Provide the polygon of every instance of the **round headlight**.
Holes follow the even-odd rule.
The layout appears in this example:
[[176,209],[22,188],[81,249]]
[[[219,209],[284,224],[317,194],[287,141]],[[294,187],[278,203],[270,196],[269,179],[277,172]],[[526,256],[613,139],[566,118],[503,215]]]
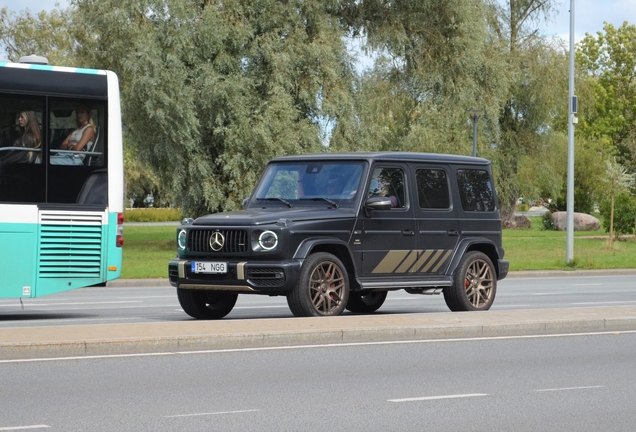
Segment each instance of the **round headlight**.
[[185,230],[181,230],[178,235],[178,245],[179,249],[183,250],[186,248],[187,238],[187,233]]
[[278,238],[275,232],[269,231],[264,231],[259,237],[258,242],[261,248],[268,251],[273,249],[277,247],[278,242]]

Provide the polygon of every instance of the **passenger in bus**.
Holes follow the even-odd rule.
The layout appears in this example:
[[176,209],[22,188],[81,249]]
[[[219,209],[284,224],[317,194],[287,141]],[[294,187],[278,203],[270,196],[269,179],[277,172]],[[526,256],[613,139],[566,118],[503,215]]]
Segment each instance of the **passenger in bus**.
[[[60,150],[70,150],[76,152],[85,151],[92,146],[95,138],[95,126],[91,117],[91,113],[89,108],[85,106],[79,106],[76,110],[76,115],[77,129],[70,134],[60,145]],[[84,155],[79,153],[59,153],[51,156],[50,161],[52,165],[83,165]]]
[[[36,114],[34,111],[21,111],[17,116],[17,122],[20,129],[21,135],[11,146],[14,147],[29,149],[39,149],[41,146],[41,133]],[[1,155],[2,163],[6,164],[11,163],[29,163],[33,162],[40,163],[39,152],[33,151],[27,151],[15,149]]]

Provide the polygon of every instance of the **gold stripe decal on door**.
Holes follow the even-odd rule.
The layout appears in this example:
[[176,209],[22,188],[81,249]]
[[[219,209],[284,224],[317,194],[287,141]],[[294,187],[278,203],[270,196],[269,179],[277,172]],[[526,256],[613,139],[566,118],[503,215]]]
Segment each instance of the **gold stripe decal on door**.
[[437,265],[431,270],[432,273],[436,273],[440,268],[448,259],[451,254],[452,251],[451,250],[447,250],[446,252],[439,261]]
[[418,255],[421,251],[411,251],[410,253],[404,260],[398,268],[397,267],[396,273],[404,273],[412,267],[416,260]]
[[411,251],[409,250],[390,250],[385,256],[379,264],[373,269],[372,273],[392,273],[396,268]]
[[427,261],[433,253],[435,251],[431,250],[426,250],[421,256],[417,262],[410,270],[411,273],[418,272],[418,271]]
[[432,257],[431,258],[421,270],[420,268],[420,272],[427,273],[432,266],[434,265],[437,260],[444,252],[444,250],[436,250]]
[[435,273],[444,265],[452,254],[452,250],[411,250],[392,250],[387,253],[379,264],[373,269],[372,273],[393,273],[397,274],[410,273]]

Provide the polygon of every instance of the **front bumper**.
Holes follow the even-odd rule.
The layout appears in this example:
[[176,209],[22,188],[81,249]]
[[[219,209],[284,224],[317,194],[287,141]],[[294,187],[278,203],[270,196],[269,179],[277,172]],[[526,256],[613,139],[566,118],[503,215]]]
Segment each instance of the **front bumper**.
[[280,262],[269,262],[227,261],[227,273],[219,274],[199,274],[191,271],[192,260],[175,258],[169,262],[169,282],[177,288],[240,292],[247,293],[278,294],[285,293],[292,289],[298,279],[302,262],[295,260]]

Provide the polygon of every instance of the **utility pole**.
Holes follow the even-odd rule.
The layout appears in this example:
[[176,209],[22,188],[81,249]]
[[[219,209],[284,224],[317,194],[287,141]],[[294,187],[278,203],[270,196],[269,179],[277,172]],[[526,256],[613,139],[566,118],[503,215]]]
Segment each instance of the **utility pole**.
[[566,241],[566,264],[572,263],[574,256],[574,249],[573,245],[574,239],[573,233],[574,229],[574,126],[577,121],[576,114],[577,108],[574,93],[574,71],[575,49],[574,43],[575,31],[575,0],[570,0],[570,41],[569,74],[569,99],[568,104],[569,108],[568,123],[568,164],[567,187],[567,218]]

